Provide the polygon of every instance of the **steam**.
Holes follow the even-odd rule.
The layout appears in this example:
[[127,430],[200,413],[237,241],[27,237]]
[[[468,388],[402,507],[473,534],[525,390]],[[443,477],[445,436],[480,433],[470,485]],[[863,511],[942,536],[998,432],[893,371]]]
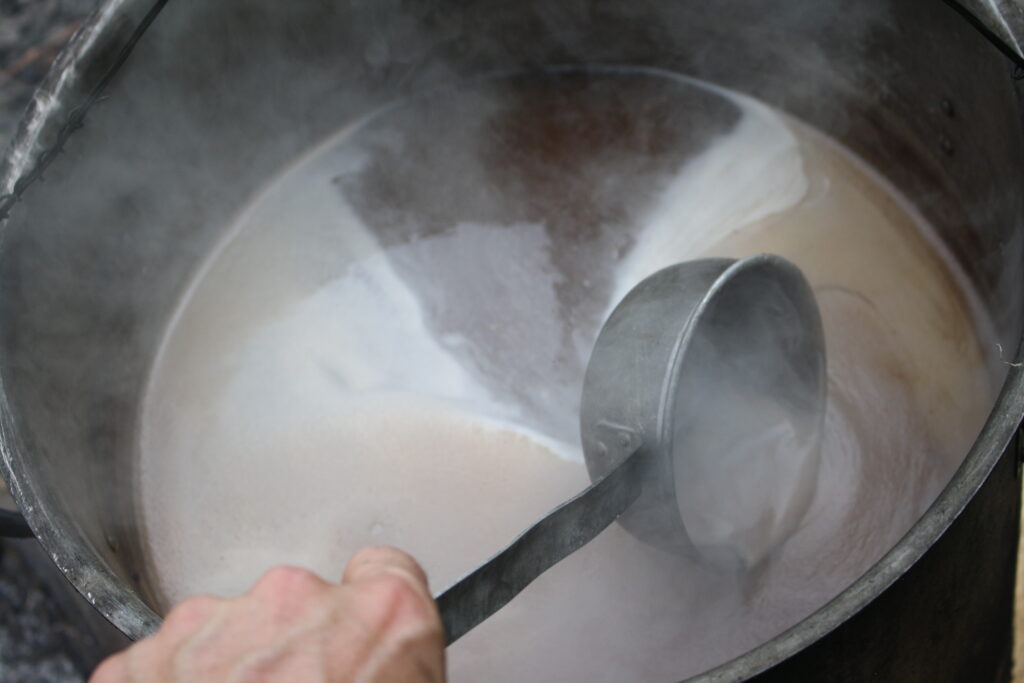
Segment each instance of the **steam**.
[[[158,357],[144,407],[139,474],[149,549],[168,599],[199,591],[237,593],[273,562],[298,562],[334,579],[350,552],[367,543],[397,543],[425,562],[435,589],[458,577],[541,515],[587,485],[575,429],[583,368],[599,326],[618,293],[665,264],[698,257],[781,251],[818,283],[835,281],[873,304],[853,311],[833,289],[823,298],[833,379],[820,462],[805,421],[780,419],[775,408],[799,404],[801,398],[782,394],[786,364],[757,355],[756,335],[743,336],[747,349],[726,349],[715,336],[704,360],[744,383],[724,386],[718,373],[696,374],[694,414],[706,431],[679,482],[681,512],[702,551],[739,569],[727,573],[645,544],[616,525],[544,577],[450,652],[452,679],[671,680],[725,661],[789,626],[832,597],[895,541],[936,491],[938,478],[903,440],[928,434],[921,411],[960,411],[964,405],[936,404],[942,386],[963,386],[965,344],[933,341],[932,329],[964,316],[928,308],[919,297],[956,299],[909,213],[893,211],[892,195],[828,142],[747,98],[651,70],[610,69],[497,79],[422,95],[382,110],[324,143],[265,189],[191,287]],[[933,346],[926,387],[912,400],[890,377],[863,368],[914,367],[903,350]],[[872,486],[900,480],[909,495],[875,499]],[[883,406],[889,413],[885,429],[864,430],[860,419]],[[892,300],[904,277],[931,284]],[[849,266],[866,262],[884,263],[886,277]],[[900,458],[880,458],[882,442],[899,444]],[[566,657],[596,644],[602,651],[591,658]],[[913,330],[907,338],[887,332],[896,323]],[[937,443],[959,454],[956,439]]]
[[[785,354],[800,343],[791,313],[766,324],[758,304],[780,305],[764,292],[749,292],[748,301],[729,300],[730,310],[720,312],[694,342],[694,368],[686,372],[685,399],[679,410],[687,429],[676,437],[688,452],[676,456],[676,492],[687,534],[708,562],[747,569],[760,563],[796,530],[813,496],[820,457],[822,405],[816,403],[817,386],[808,386],[799,373],[791,372],[794,361]],[[712,254],[719,245],[761,227],[766,220],[801,203],[809,191],[800,144],[784,120],[759,102],[727,91],[716,91],[744,113],[735,127],[683,167],[660,192],[644,220],[635,245],[615,271],[613,305],[643,278],[675,263]],[[805,392],[781,403],[776,392],[786,388]]]
[[679,401],[674,432],[674,458],[675,488],[681,516],[691,540],[705,558],[719,565],[750,568],[762,563],[797,531],[817,488],[825,412],[823,346],[816,309],[809,310],[788,282],[773,280],[755,268],[733,275],[699,319],[680,373]]
[[[644,277],[680,260],[705,254],[724,241],[772,216],[796,206],[808,193],[808,181],[804,171],[802,154],[794,134],[781,118],[756,101],[731,93],[727,96],[745,112],[737,127],[703,154],[690,161],[662,192],[641,233],[637,243],[617,271],[615,302]],[[720,190],[725,185],[731,189],[727,194]]]
[[[653,69],[549,70],[551,64],[641,64],[690,73],[762,98],[842,139],[845,131],[909,192],[941,227],[975,226],[983,272],[993,272],[1004,347],[1017,338],[1021,240],[1015,223],[1022,201],[1011,172],[1021,149],[1012,91],[986,86],[1006,75],[998,58],[942,60],[957,29],[921,3],[763,2],[591,2],[433,3],[357,0],[349,3],[170,2],[100,103],[4,226],[4,387],[36,468],[60,486],[59,509],[126,583],[138,583],[130,547],[142,542],[166,597],[240,590],[271,562],[299,562],[332,579],[357,543],[397,542],[422,557],[440,585],[588,482],[578,463],[561,456],[574,448],[579,377],[602,318],[621,293],[661,265],[689,258],[779,252],[798,263],[818,289],[830,345],[830,397],[816,495],[805,514],[785,464],[726,450],[760,466],[746,500],[778,502],[769,524],[728,505],[726,479],[686,497],[714,517],[688,519],[707,550],[724,544],[758,571],[728,577],[646,545],[617,526],[544,578],[450,654],[456,680],[676,680],[736,656],[824,605],[897,541],[948,480],[991,405],[976,329],[952,260],[929,243],[930,229],[879,176],[814,132],[741,96]],[[78,92],[43,96],[27,130],[41,132],[40,148],[16,147],[9,168],[49,146],[147,5],[108,2],[109,29],[87,41],[92,61],[63,71],[60,84]],[[971,116],[947,121],[936,103],[893,100],[896,87],[932,96],[907,76],[938,63]],[[956,148],[958,164],[929,165],[930,145],[963,125],[999,138]],[[261,195],[277,205],[260,227],[237,213]],[[139,421],[138,517],[125,504]],[[765,430],[735,433],[740,443],[787,443],[765,421]],[[250,227],[218,250],[223,225]],[[787,542],[769,542],[799,516],[803,520]],[[177,309],[156,365],[152,356]],[[907,153],[892,165],[893,140]],[[952,166],[980,171],[953,179]],[[213,250],[209,269],[193,270]]]

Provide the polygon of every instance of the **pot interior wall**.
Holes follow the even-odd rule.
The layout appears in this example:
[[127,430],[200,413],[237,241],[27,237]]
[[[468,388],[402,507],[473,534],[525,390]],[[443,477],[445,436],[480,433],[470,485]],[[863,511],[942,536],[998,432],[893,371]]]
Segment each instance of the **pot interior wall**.
[[[624,64],[657,67],[694,75],[760,97],[837,137],[887,175],[926,214],[974,283],[1005,349],[1015,349],[1021,326],[1022,120],[1007,63],[954,13],[932,2],[854,3],[827,0],[811,3],[716,1],[603,3],[590,0],[487,2],[473,0],[301,2],[179,0],[168,5],[107,91],[110,97],[94,109],[42,182],[30,188],[5,227],[0,258],[0,374],[8,400],[4,433],[24,502],[39,508],[37,519],[54,533],[44,535],[72,580],[86,593],[104,577],[111,592],[97,605],[133,636],[155,624],[146,610],[127,464],[135,447],[137,409],[145,377],[170,314],[198,260],[249,196],[283,165],[349,120],[411,92],[498,72],[541,70],[556,64]],[[83,54],[83,78],[101,74],[115,51],[94,49]],[[77,101],[57,105],[51,116],[64,118]]]

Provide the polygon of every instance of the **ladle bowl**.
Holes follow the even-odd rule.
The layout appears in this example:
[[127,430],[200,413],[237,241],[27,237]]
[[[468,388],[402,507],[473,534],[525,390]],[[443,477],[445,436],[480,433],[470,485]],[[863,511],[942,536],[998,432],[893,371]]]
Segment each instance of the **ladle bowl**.
[[[546,515],[497,554],[442,593],[438,601],[449,645],[505,605],[542,573],[590,541],[617,519],[642,540],[671,552],[686,552],[708,562],[752,565],[793,532],[809,504],[819,462],[826,394],[825,344],[821,318],[810,286],[797,267],[779,256],[763,254],[745,259],[703,259],[671,265],[642,280],[619,302],[600,331],[584,379],[581,407],[581,435],[592,486]],[[781,487],[766,484],[781,477]]]
[[[707,556],[712,520],[684,498],[684,491],[695,496],[724,476],[734,481],[762,474],[758,459],[750,455],[749,434],[787,426],[788,449],[801,452],[792,475],[794,488],[801,493],[773,536],[786,537],[806,509],[817,470],[826,391],[825,348],[821,319],[810,287],[796,266],[775,255],[760,255],[738,261],[730,259],[703,259],[674,265],[650,276],[630,291],[604,324],[590,359],[584,381],[580,423],[584,451],[591,480],[597,481],[637,448],[656,454],[646,475],[646,493],[620,520],[627,529],[648,542],[690,550],[696,542]],[[759,444],[766,461],[779,443]],[[721,481],[710,498],[729,491],[730,483]],[[760,504],[770,509],[772,501],[761,499]],[[728,446],[745,452],[725,453]]]

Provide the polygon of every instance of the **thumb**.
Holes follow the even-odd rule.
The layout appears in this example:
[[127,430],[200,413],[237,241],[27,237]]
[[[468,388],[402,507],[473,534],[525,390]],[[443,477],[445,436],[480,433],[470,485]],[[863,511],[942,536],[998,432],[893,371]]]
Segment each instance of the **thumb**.
[[342,585],[350,585],[365,582],[383,575],[392,575],[402,578],[418,593],[433,602],[425,572],[415,559],[406,553],[395,548],[384,546],[366,547],[354,555],[346,567],[341,581]]

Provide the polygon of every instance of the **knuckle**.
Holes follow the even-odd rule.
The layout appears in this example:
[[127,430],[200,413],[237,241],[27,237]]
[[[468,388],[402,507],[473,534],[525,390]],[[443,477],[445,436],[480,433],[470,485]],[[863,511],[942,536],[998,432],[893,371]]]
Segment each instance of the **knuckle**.
[[390,546],[379,545],[377,546],[368,546],[361,549],[355,553],[352,560],[367,562],[365,561],[375,562],[388,561],[392,562],[397,561],[407,560],[411,561],[411,557],[402,551]]
[[352,580],[357,580],[389,568],[402,570],[407,573],[418,582],[426,586],[427,582],[426,574],[413,557],[402,551],[388,546],[370,546],[362,549],[353,556],[346,568],[345,579]]
[[326,583],[312,572],[303,568],[291,566],[279,566],[268,570],[259,580],[253,589],[253,593],[268,595],[272,597],[285,596],[291,599],[299,599],[311,597],[319,594],[325,589]]
[[372,611],[379,627],[397,627],[404,628],[413,625],[428,627],[439,621],[433,603],[419,589],[412,578],[400,571],[386,571],[367,580],[364,585],[367,601],[376,608]]
[[189,630],[197,627],[209,619],[217,610],[223,600],[207,595],[200,595],[188,598],[172,609],[166,618],[164,623],[165,627]]
[[367,580],[367,585],[375,594],[388,602],[401,603],[412,598],[418,598],[418,594],[409,580],[399,572],[385,571]]

